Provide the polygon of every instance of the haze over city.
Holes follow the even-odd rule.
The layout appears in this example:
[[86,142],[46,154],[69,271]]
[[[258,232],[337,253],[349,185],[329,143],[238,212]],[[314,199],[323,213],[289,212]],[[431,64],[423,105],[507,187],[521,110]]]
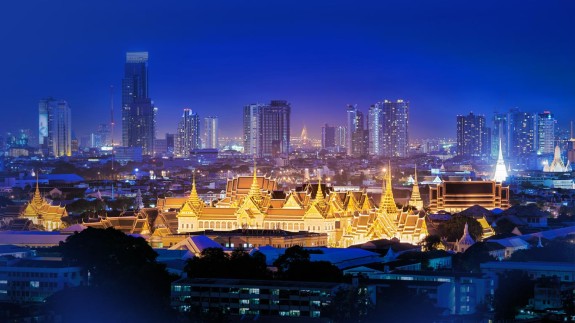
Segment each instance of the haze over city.
[[346,103],[356,104],[364,112],[376,101],[402,99],[410,101],[410,132],[413,138],[455,135],[455,116],[473,111],[490,117],[494,111],[502,112],[514,107],[533,112],[552,111],[562,128],[574,117],[575,90],[575,3],[568,1],[492,1],[473,3],[455,1],[433,2],[422,1],[370,2],[355,3],[351,1],[319,2],[196,2],[178,1],[160,7],[155,1],[124,2],[106,1],[18,1],[3,5],[1,60],[5,66],[0,78],[3,111],[12,113],[9,127],[36,129],[38,100],[50,96],[67,100],[72,110],[73,129],[79,136],[93,131],[95,124],[109,121],[110,84],[115,87],[116,121],[120,118],[121,82],[126,51],[149,51],[149,92],[157,108],[157,136],[174,131],[184,108],[190,108],[202,116],[219,115],[222,135],[241,136],[241,110],[247,104],[278,99],[290,101],[292,108],[292,135],[297,135],[305,123],[311,136],[318,137],[322,123],[344,124]]

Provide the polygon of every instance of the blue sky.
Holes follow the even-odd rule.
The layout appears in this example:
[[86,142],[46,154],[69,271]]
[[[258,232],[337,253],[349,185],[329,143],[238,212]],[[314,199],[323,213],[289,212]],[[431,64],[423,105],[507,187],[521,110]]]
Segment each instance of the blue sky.
[[158,108],[158,135],[174,131],[183,108],[190,108],[201,116],[219,115],[223,135],[241,135],[241,108],[248,103],[285,99],[292,103],[292,134],[299,133],[305,123],[311,135],[318,135],[321,123],[344,124],[346,103],[355,103],[365,112],[372,103],[385,99],[406,99],[411,103],[410,134],[414,137],[454,136],[456,115],[474,112],[488,115],[514,107],[533,112],[552,110],[562,126],[575,117],[575,1],[361,1],[265,1],[41,1],[21,0],[1,4],[0,34],[2,69],[0,73],[1,107],[11,120],[0,131],[37,127],[37,101],[48,96],[67,99],[73,111],[73,127],[78,135],[87,134],[109,118],[109,85],[116,87],[116,119],[119,120],[120,88],[126,51],[149,51],[150,95]]

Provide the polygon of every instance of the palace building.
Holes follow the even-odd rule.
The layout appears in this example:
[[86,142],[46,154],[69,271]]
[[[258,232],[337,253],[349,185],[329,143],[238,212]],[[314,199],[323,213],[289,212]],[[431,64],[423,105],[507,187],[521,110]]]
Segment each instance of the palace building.
[[430,211],[434,213],[441,210],[452,213],[460,212],[475,205],[481,206],[489,210],[499,208],[504,210],[509,208],[509,187],[503,187],[500,182],[492,181],[445,181],[434,187],[430,187],[430,203],[429,205]]
[[68,216],[65,207],[53,205],[44,199],[41,195],[39,188],[38,181],[37,182],[34,194],[32,198],[20,215],[20,218],[25,218],[32,221],[34,225],[41,227],[47,231],[59,230],[64,226],[60,218]]
[[153,234],[157,235],[189,233],[205,230],[230,231],[239,229],[282,230],[294,232],[303,231],[327,234],[327,246],[344,247],[376,239],[389,238],[397,238],[404,242],[417,243],[427,235],[427,229],[424,218],[417,213],[399,210],[394,201],[391,182],[391,171],[387,175],[385,189],[378,209],[364,191],[354,192],[333,192],[319,180],[317,184],[308,184],[289,192],[276,191],[277,185],[276,180],[263,176],[257,176],[255,166],[253,176],[241,176],[228,180],[225,198],[208,206],[199,198],[194,178],[191,193],[187,199],[167,197],[158,201],[158,217],[162,217],[162,213],[169,214],[175,210],[177,221],[177,232],[171,230],[165,225]]

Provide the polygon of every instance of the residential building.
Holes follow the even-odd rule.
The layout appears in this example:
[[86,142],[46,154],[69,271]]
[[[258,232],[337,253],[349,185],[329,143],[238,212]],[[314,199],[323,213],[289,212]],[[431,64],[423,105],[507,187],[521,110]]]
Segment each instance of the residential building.
[[122,145],[125,147],[141,147],[144,155],[154,153],[155,125],[155,120],[156,110],[150,97],[148,91],[148,52],[128,52],[126,55],[126,62],[124,68],[124,78],[122,81]]
[[555,142],[555,127],[556,121],[553,115],[550,111],[545,111],[542,113],[538,114],[536,123],[537,127],[537,137],[536,141],[537,145],[537,154],[551,154],[554,152]]
[[290,149],[290,124],[291,106],[287,101],[281,100],[273,100],[268,104],[251,104],[244,107],[243,121],[244,143],[244,153],[258,157],[277,157],[288,156]]
[[39,105],[39,144],[44,154],[54,157],[68,156],[72,156],[72,141],[71,118],[71,111],[67,102],[63,100],[57,100],[49,98],[40,100]]
[[384,149],[384,137],[383,122],[384,124],[383,115],[383,110],[381,104],[375,104],[370,107],[368,114],[367,126],[368,130],[368,137],[369,155],[383,155]]
[[536,130],[536,124],[537,116],[532,113],[522,112],[517,108],[513,108],[508,114],[508,122],[509,128],[508,133],[511,140],[507,143],[511,146],[508,152],[509,156],[514,156],[536,152],[537,135]]
[[192,150],[201,148],[200,139],[200,125],[199,116],[190,109],[184,109],[182,117],[178,124],[178,128],[175,137],[174,155],[177,157],[189,157]]
[[322,128],[321,139],[322,149],[332,150],[335,149],[336,145],[336,128],[326,123]]
[[409,137],[408,133],[409,127],[409,102],[400,99],[395,101],[395,102],[387,100],[377,103],[382,107],[383,115],[383,155],[391,157],[407,157],[407,153],[409,144]]
[[218,123],[218,117],[213,116],[209,116],[204,118],[203,131],[203,137],[202,148],[207,149],[218,149],[218,138],[219,134]]
[[478,157],[485,156],[489,156],[491,152],[490,135],[490,129],[486,126],[485,117],[481,115],[475,115],[472,113],[466,116],[461,115],[457,116],[457,155],[474,156]]

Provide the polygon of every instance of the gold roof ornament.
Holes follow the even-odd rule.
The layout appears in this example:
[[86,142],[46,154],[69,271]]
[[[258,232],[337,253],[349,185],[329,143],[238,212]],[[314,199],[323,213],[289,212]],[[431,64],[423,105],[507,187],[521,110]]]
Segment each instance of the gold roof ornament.
[[420,194],[417,176],[417,166],[415,163],[415,168],[414,173],[415,171],[414,177],[414,181],[412,189],[412,193],[410,199],[408,203],[409,206],[412,206],[418,209],[422,209],[423,207],[423,201]]
[[318,187],[316,193],[315,200],[316,204],[320,205],[321,207],[325,206],[326,203],[324,197],[321,184],[321,176],[318,176]]
[[392,189],[391,172],[391,165],[388,161],[388,170],[386,174],[384,193],[382,195],[380,206],[380,210],[385,210],[388,214],[393,215],[397,213],[398,211],[393,195]]
[[200,208],[205,205],[204,204],[200,198],[197,192],[196,185],[195,177],[195,173],[194,171],[192,182],[192,187],[189,198],[188,197],[188,202],[192,207],[196,209]]
[[248,196],[253,198],[254,200],[259,202],[261,199],[261,191],[257,178],[257,173],[256,162],[254,158],[253,180],[250,189],[248,193]]

